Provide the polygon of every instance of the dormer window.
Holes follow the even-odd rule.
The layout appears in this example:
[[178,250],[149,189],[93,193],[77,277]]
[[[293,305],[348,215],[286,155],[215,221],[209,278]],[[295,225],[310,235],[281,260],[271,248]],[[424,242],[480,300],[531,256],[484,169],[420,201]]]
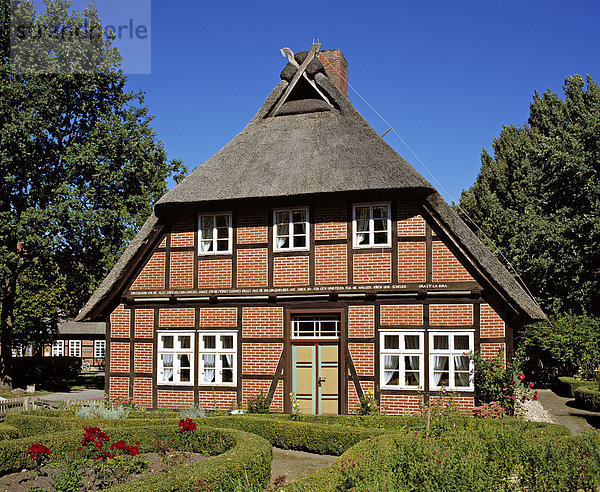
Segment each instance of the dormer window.
[[216,214],[203,214],[199,216],[199,255],[220,254],[230,254],[232,251],[232,220],[231,213],[218,213]]
[[308,237],[308,208],[304,208],[284,209],[274,210],[274,251],[306,250],[309,248]]
[[391,230],[390,207],[390,203],[373,203],[371,204],[359,204],[353,205],[353,247],[358,248],[381,247],[391,247]]

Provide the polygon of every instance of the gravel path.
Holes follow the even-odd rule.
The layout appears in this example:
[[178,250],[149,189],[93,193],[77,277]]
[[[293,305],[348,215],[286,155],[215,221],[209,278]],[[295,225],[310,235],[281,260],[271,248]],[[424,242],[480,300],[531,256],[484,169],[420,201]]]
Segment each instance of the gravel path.
[[552,390],[546,389],[542,389],[537,391],[539,392],[539,400],[544,408],[554,419],[558,423],[564,425],[568,428],[572,435],[578,434],[579,432],[596,428],[600,428],[600,413],[579,409],[574,406],[575,400],[571,398],[567,398],[556,395]]
[[272,480],[284,474],[286,480],[286,484],[290,483],[312,474],[336,461],[339,457],[328,455],[319,455],[305,452],[273,448],[273,457],[271,473]]

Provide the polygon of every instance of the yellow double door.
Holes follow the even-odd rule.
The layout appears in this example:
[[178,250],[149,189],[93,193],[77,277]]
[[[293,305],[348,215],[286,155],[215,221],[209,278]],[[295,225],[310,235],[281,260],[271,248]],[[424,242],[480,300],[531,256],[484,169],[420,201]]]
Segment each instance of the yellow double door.
[[292,345],[292,391],[296,396],[301,414],[339,414],[339,346],[335,344],[316,344],[307,345]]

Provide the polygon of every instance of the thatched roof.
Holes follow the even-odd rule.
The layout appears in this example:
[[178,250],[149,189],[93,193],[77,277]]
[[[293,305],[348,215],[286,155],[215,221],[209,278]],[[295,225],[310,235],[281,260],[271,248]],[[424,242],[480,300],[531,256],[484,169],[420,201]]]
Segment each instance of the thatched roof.
[[[321,70],[320,63],[311,63],[310,80],[301,80],[278,110],[274,111],[294,76],[295,66],[288,64],[281,75],[283,79],[273,90],[257,114],[235,138],[160,199],[155,206],[155,215],[151,216],[113,269],[80,313],[77,321],[100,315],[98,309],[123,286],[124,276],[159,226],[158,218],[174,216],[179,211],[230,200],[250,200],[301,195],[325,194],[371,190],[392,190],[421,197],[426,207],[479,271],[514,309],[523,321],[545,320],[545,315],[533,300],[495,257],[438,194],[433,186],[383,140]],[[300,65],[306,55],[296,54],[296,61]]]
[[59,335],[72,335],[76,336],[95,335],[105,336],[106,330],[106,322],[85,322],[67,321],[59,325],[58,330]]

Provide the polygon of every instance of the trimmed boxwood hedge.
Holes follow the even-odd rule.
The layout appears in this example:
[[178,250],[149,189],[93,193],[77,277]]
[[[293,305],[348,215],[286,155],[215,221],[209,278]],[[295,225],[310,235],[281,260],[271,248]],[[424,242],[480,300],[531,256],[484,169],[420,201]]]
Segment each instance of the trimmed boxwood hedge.
[[579,386],[575,391],[575,397],[576,403],[579,407],[587,410],[596,412],[600,411],[600,392],[597,386]]
[[575,397],[575,390],[580,387],[587,386],[594,386],[598,387],[598,381],[579,380],[572,377],[559,377],[558,381],[554,387],[555,391],[562,396],[573,398]]
[[0,423],[0,440],[16,439],[21,437],[21,433],[17,427],[4,423]]

